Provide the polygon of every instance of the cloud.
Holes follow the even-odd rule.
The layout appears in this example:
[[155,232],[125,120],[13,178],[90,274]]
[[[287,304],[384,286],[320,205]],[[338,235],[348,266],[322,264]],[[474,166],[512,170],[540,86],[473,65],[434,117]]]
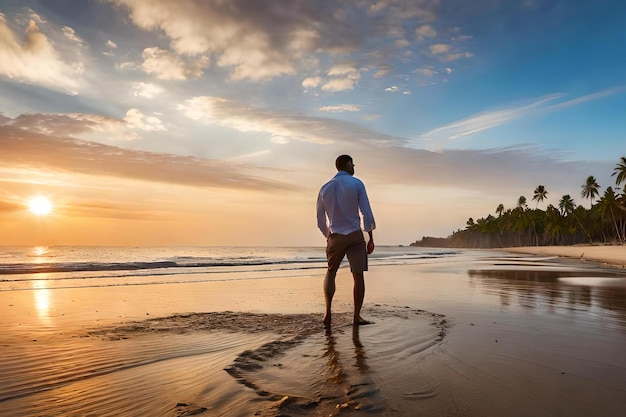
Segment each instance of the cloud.
[[117,49],[118,45],[114,42],[112,40],[108,40],[105,44],[105,47],[108,49],[102,52],[102,53],[107,56],[114,56],[115,54],[114,50]]
[[138,82],[134,82],[131,87],[132,93],[135,96],[151,99],[162,93],[164,90],[164,88],[158,85],[151,83]]
[[[277,171],[264,168],[214,160],[131,150],[54,134],[44,134],[41,129],[24,129],[14,124],[0,124],[0,147],[2,151],[0,166],[77,173],[174,184],[181,185],[238,189],[269,190],[291,190],[291,185],[282,182],[260,178],[259,174]],[[88,126],[81,130],[92,129],[87,120],[82,121]],[[82,131],[75,127],[73,131]]]
[[313,117],[293,112],[281,111],[271,111],[252,107],[247,104],[216,97],[200,96],[186,101],[177,108],[188,117],[204,123],[227,127],[242,132],[248,132],[267,133],[275,140],[282,142],[286,139],[313,143],[323,145],[328,145],[334,143],[365,143],[384,146],[402,141],[392,136],[380,134],[358,125],[338,120]]
[[423,42],[426,38],[431,39],[436,37],[437,33],[435,29],[429,24],[425,25],[423,25],[416,29],[416,37],[418,41]]
[[342,105],[328,106],[324,106],[319,108],[319,111],[324,112],[357,112],[361,110],[359,106],[355,105],[343,104]]
[[[516,147],[481,150],[443,150],[438,152],[408,147],[408,141],[398,138],[392,138],[350,123],[340,122],[331,119],[311,118],[293,119],[288,112],[263,112],[253,116],[259,119],[278,119],[263,127],[267,133],[275,133],[282,117],[291,118],[290,129],[303,135],[323,133],[334,142],[318,148],[310,148],[306,158],[299,158],[303,171],[318,171],[319,158],[341,153],[348,149],[358,160],[363,170],[358,173],[366,179],[372,190],[381,190],[393,185],[406,186],[417,192],[422,188],[450,189],[489,194],[494,199],[493,206],[501,202],[501,195],[509,196],[513,201],[520,193],[529,188],[529,194],[537,183],[544,183],[551,191],[559,189],[579,189],[579,183],[591,172],[610,172],[610,166],[587,161],[572,161],[571,155],[556,152],[530,145],[520,145]],[[219,124],[223,114],[235,113],[245,117],[240,110],[253,111],[246,106],[231,103],[228,107],[214,113],[214,122]],[[485,184],[489,184],[489,190],[484,189]],[[512,165],[519,169],[511,169]]]
[[552,94],[541,97],[528,104],[478,113],[469,117],[432,130],[420,136],[426,139],[459,139],[509,122],[524,117],[533,112],[546,112],[559,110],[598,99],[621,93],[626,91],[626,86],[618,86],[559,103],[548,105],[547,104],[555,101],[565,96],[562,94]]
[[348,77],[344,78],[335,78],[328,81],[322,86],[322,91],[336,92],[348,90],[353,89],[357,81],[358,80]]
[[334,76],[344,76],[356,78],[358,79],[359,73],[352,63],[341,63],[334,66],[328,70],[327,75],[331,77]]
[[[266,2],[256,5],[242,1],[233,1],[227,2],[191,0],[180,3],[167,0],[113,0],[117,4],[126,6],[130,11],[130,19],[139,27],[146,30],[161,29],[171,40],[171,47],[177,54],[186,56],[211,55],[218,66],[230,68],[232,79],[263,80],[286,74],[295,74],[295,62],[306,58],[308,53],[315,51],[320,45],[320,32],[315,23],[320,18],[315,9],[299,2]],[[337,40],[334,44],[344,46],[348,41]]]
[[306,89],[312,89],[318,87],[322,81],[321,77],[308,77],[302,81],[302,86]]
[[85,43],[84,42],[81,38],[77,36],[75,30],[72,28],[67,26],[63,26],[61,30],[66,37],[81,46]]
[[[79,86],[75,76],[81,71],[82,65],[78,62],[73,62],[67,57],[62,57],[47,37],[40,29],[35,19],[29,20],[22,36],[17,34],[10,28],[4,15],[0,14],[0,75],[20,82],[42,86],[50,89],[62,91],[69,94],[76,94]],[[66,37],[74,42],[78,40],[72,28],[66,27],[62,29]]]
[[400,92],[404,95],[410,95],[411,93],[410,91],[406,90],[401,90],[400,87],[396,86],[393,86],[385,88],[385,92],[392,93],[400,93]]
[[[436,19],[436,10],[440,5],[440,0],[396,0],[351,2],[333,1],[319,4],[304,0],[251,2],[247,0],[187,0],[180,2],[165,0],[106,0],[118,6],[118,10],[127,12],[129,20],[145,31],[157,31],[170,41],[170,50],[180,58],[209,57],[211,64],[227,70],[230,80],[267,81],[277,77],[298,76],[306,80],[311,80],[343,60],[350,59],[356,63],[357,68],[386,68],[387,73],[393,70],[401,71],[401,65],[411,51],[411,40],[404,35],[414,33],[417,37],[432,39],[438,35],[431,23]],[[304,89],[321,87],[325,92],[337,92],[354,88],[359,77],[344,75],[318,82],[315,87],[307,84]],[[151,68],[155,75],[164,74],[171,78],[182,79],[181,71],[175,71],[176,75]],[[381,54],[381,42],[391,45],[395,45]],[[168,68],[174,63],[170,55]]]
[[467,118],[432,130],[422,135],[422,138],[431,139],[435,138],[452,139],[457,139],[477,133],[503,124],[522,117],[539,108],[549,102],[557,99],[560,95],[549,95],[540,98],[529,104],[522,106],[484,112],[473,115]]
[[394,43],[396,47],[400,48],[404,48],[410,46],[410,42],[405,39],[399,39],[394,42]]
[[620,86],[614,87],[580,97],[557,104],[550,107],[551,110],[557,110],[573,106],[587,102],[621,93],[626,91],[626,86]]
[[54,114],[28,113],[19,115],[13,119],[0,116],[0,126],[11,127],[27,132],[55,136],[71,136],[86,139],[101,138],[106,141],[117,140],[125,141],[138,139],[139,135],[134,131],[139,130],[149,132],[163,131],[167,130],[163,123],[157,116],[145,115],[136,109],[128,110],[124,119],[117,119],[98,115],[78,113]]
[[382,78],[388,75],[391,71],[392,70],[388,67],[384,67],[377,70],[378,71],[374,74],[374,78]]
[[147,116],[143,114],[137,109],[131,109],[127,111],[126,116],[124,120],[129,128],[142,130],[147,131],[165,131],[167,130],[160,119],[154,116]]
[[328,70],[327,75],[331,78],[323,84],[322,89],[324,91],[336,92],[353,89],[356,84],[361,77],[360,72],[356,69],[352,63],[340,63],[335,65]]
[[[484,184],[490,184],[490,191],[510,193],[512,189],[544,183],[552,190],[556,185],[576,183],[590,172],[608,172],[610,168],[587,162],[561,162],[559,154],[529,146],[484,150],[447,150],[436,152],[406,147],[405,140],[384,135],[357,125],[337,120],[306,116],[291,112],[272,112],[214,97],[195,97],[178,108],[196,120],[242,131],[267,133],[275,143],[286,144],[296,140],[324,144],[328,150],[322,151],[323,147],[311,148],[311,154],[302,160],[302,170],[306,172],[318,170],[315,154],[317,148],[324,154],[341,152],[348,147],[358,158],[362,167],[367,166],[367,180],[372,186],[387,187],[390,183],[414,187],[462,187],[468,190],[484,191]],[[285,177],[285,171],[207,159],[132,150],[78,139],[61,133],[90,131],[106,121],[98,116],[70,117],[66,115],[24,115],[15,119],[3,118],[0,124],[0,148],[2,152],[0,166],[54,172],[76,173],[191,186],[264,190],[292,190],[302,186],[294,172],[288,176],[299,187],[270,178]],[[44,123],[37,120],[56,121],[58,127],[45,129],[30,126]],[[267,154],[267,149],[260,153],[250,154],[250,158]],[[71,121],[65,127],[58,121],[65,118]],[[519,169],[511,170],[511,166],[523,167],[524,176]]]
[[452,49],[452,46],[448,44],[444,44],[438,43],[439,44],[434,44],[429,47],[429,51],[433,54],[444,54],[448,52]]
[[203,57],[189,62],[185,62],[177,55],[157,47],[145,48],[142,55],[144,60],[140,68],[148,74],[154,75],[156,78],[166,80],[186,80],[192,78],[200,78],[203,74],[203,70],[208,64],[208,57]]
[[442,58],[443,61],[448,62],[455,61],[459,59],[466,58],[470,58],[474,56],[474,54],[469,52],[461,52],[463,53],[459,53],[449,54],[443,57]]
[[123,122],[117,119],[101,116],[77,113],[56,114],[25,113],[14,118],[0,117],[0,126],[11,127],[27,132],[32,132],[51,135],[70,135],[74,136],[92,132],[115,131],[123,128]]

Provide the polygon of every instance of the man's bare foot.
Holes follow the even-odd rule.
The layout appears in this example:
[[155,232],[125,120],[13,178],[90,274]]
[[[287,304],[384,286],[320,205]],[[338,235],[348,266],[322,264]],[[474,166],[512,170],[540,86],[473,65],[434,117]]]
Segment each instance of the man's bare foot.
[[330,329],[331,325],[331,316],[329,315],[325,315],[323,321],[325,329]]
[[375,323],[372,321],[366,320],[359,316],[358,319],[355,319],[353,324],[355,325],[353,326],[357,326],[373,324]]

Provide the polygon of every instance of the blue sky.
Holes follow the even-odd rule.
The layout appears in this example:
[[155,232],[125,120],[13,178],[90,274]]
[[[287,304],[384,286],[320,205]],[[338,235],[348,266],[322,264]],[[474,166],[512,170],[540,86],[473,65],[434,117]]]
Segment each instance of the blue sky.
[[[8,244],[120,244],[323,245],[315,226],[314,205],[318,188],[334,174],[333,159],[344,152],[354,156],[357,176],[366,183],[378,225],[375,237],[379,244],[407,244],[423,236],[445,236],[464,226],[468,217],[485,217],[501,203],[512,208],[521,194],[530,199],[537,184],[546,185],[549,205],[569,193],[580,205],[580,185],[593,174],[603,188],[614,184],[610,173],[626,151],[626,3],[619,1],[494,0],[270,1],[131,0],[73,1],[0,1],[0,227]],[[56,208],[48,219],[31,219],[23,209],[34,194],[47,196]]]

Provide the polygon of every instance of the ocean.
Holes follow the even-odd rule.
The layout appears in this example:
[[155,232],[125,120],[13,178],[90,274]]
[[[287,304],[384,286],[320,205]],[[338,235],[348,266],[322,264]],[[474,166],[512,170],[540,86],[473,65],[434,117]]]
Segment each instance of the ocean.
[[[0,247],[0,291],[26,290],[33,288],[32,282],[37,280],[37,288],[70,288],[116,286],[149,285],[241,279],[254,279],[254,273],[265,273],[275,271],[289,271],[297,275],[298,271],[308,275],[313,268],[323,270],[326,266],[325,251],[323,247],[129,247],[82,246],[36,246],[32,247]],[[369,259],[370,266],[409,264],[428,259],[459,256],[459,250],[394,246],[378,246]],[[249,273],[242,277],[241,272]]]

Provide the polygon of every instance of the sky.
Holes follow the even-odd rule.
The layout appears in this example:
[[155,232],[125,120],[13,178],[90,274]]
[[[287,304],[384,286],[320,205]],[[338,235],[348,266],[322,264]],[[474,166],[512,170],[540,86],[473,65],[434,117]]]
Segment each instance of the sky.
[[[581,185],[593,174],[603,190],[615,184],[611,173],[626,151],[626,2],[619,0],[319,0],[92,0],[24,1],[0,0],[0,245],[198,245],[323,246],[326,242],[316,226],[315,204],[319,188],[335,174],[334,159],[343,153],[353,156],[356,176],[365,183],[377,225],[373,238],[378,245],[407,245],[425,236],[444,237],[465,226],[468,219],[494,214],[499,203],[513,209],[522,194],[533,207],[533,190],[541,183],[549,193],[540,209],[569,193],[577,204],[589,205],[580,197]],[[49,200],[52,212],[38,216],[27,209],[36,195]]]

